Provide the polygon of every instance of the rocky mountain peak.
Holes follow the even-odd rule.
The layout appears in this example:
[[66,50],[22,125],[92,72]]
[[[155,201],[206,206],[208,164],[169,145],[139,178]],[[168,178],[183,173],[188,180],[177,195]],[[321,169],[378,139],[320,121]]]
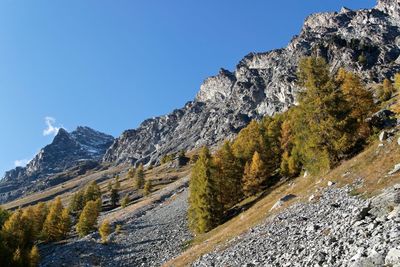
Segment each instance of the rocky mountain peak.
[[400,17],[400,0],[378,0],[378,2],[376,8],[392,16],[397,19]]
[[[39,182],[50,178],[65,171],[70,168],[80,165],[84,162],[99,162],[114,140],[112,136],[96,131],[88,127],[84,127],[80,126],[74,131],[70,133],[61,127],[51,143],[40,150],[38,154],[28,163],[26,167],[19,167],[13,170],[6,172],[4,177],[0,182],[0,203],[14,198],[20,195],[23,188],[27,186],[33,186],[32,181]],[[18,188],[18,190],[5,192],[2,188],[11,188]]]
[[213,145],[233,136],[251,120],[284,111],[296,102],[296,94],[300,89],[296,83],[297,66],[300,59],[306,56],[319,56],[325,58],[335,71],[341,66],[360,74],[365,81],[381,82],[384,78],[393,76],[393,74],[400,71],[400,32],[399,1],[380,0],[374,9],[351,10],[343,7],[339,12],[327,12],[310,15],[305,21],[301,32],[291,40],[287,47],[262,53],[251,53],[244,57],[233,71],[221,69],[217,75],[205,79],[195,99],[179,109],[167,115],[147,120],[136,129],[124,132],[107,151],[103,161],[116,163],[129,162],[157,162],[163,155],[183,149],[191,149],[206,145]]

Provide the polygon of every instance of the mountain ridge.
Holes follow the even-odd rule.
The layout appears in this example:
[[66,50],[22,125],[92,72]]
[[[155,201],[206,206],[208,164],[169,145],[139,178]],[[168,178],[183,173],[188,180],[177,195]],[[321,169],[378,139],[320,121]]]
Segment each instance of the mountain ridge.
[[133,164],[144,163],[157,163],[163,155],[183,149],[189,150],[205,145],[211,146],[236,135],[250,120],[284,111],[296,102],[296,94],[300,89],[296,84],[297,63],[304,56],[319,56],[325,58],[334,70],[343,67],[359,73],[365,81],[381,82],[384,78],[392,77],[394,73],[400,71],[400,54],[399,5],[399,1],[380,0],[375,8],[354,11],[344,7],[338,12],[328,12],[312,14],[306,18],[300,34],[293,37],[287,47],[260,53],[250,53],[241,60],[234,71],[222,69],[217,75],[206,78],[194,100],[166,115],[145,120],[137,129],[124,131],[107,151],[103,159],[104,162],[119,164],[125,162]]
[[8,201],[14,199],[22,194],[29,187],[33,187],[32,182],[39,183],[51,177],[61,173],[70,168],[80,166],[83,168],[93,167],[101,160],[107,148],[112,144],[114,137],[94,130],[88,127],[78,126],[77,129],[69,133],[61,127],[51,143],[42,148],[34,158],[24,167],[18,167],[6,172],[2,180],[0,180],[0,202]]

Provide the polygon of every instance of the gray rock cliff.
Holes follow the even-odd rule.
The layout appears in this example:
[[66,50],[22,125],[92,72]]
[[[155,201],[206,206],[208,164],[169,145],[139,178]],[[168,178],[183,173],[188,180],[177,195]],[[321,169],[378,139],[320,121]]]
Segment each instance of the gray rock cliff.
[[104,161],[117,163],[128,162],[157,162],[163,154],[184,149],[191,149],[206,145],[214,145],[223,140],[232,137],[251,120],[286,110],[295,103],[296,93],[299,89],[296,85],[296,74],[298,61],[303,57],[311,55],[325,57],[335,71],[341,66],[361,74],[365,81],[379,82],[388,77],[392,77],[394,73],[400,71],[400,14],[399,1],[380,0],[375,8],[353,11],[344,7],[338,12],[313,14],[306,19],[299,35],[294,37],[287,47],[263,53],[250,53],[241,60],[233,72],[223,69],[216,75],[205,80],[194,100],[169,114],[144,121],[137,129],[125,131],[107,151],[103,159]]

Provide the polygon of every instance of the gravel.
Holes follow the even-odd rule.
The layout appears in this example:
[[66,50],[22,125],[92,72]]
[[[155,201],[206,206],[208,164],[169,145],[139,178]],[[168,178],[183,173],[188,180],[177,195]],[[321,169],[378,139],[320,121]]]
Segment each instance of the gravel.
[[100,243],[100,238],[98,234],[94,233],[82,239],[74,238],[62,244],[41,246],[42,260],[40,266],[133,266],[159,266],[166,261],[179,254],[183,249],[185,245],[192,237],[188,229],[186,217],[188,188],[183,188],[174,193],[172,196],[159,203],[144,207],[131,214],[125,215],[123,221],[116,222],[123,227],[120,233],[113,233],[110,237],[110,242],[105,245]]
[[299,203],[292,206],[233,240],[226,246],[218,248],[211,253],[202,256],[193,266],[354,266],[382,266],[386,264],[400,264],[400,207],[393,207],[396,196],[395,187],[388,190],[378,197],[370,201],[348,195],[351,190],[350,186],[339,189],[334,186],[326,189],[319,200],[312,201],[308,203]]

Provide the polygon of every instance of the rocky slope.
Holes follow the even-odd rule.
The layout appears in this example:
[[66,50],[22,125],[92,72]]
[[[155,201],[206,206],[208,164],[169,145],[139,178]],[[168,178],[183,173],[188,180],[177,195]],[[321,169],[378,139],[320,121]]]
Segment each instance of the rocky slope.
[[59,176],[68,169],[72,172],[80,173],[97,166],[105,153],[107,148],[111,145],[114,139],[112,136],[104,134],[87,127],[78,127],[76,130],[70,133],[63,129],[59,130],[52,143],[46,146],[28,163],[26,167],[18,167],[5,173],[4,177],[0,182],[0,203],[12,200],[20,196],[29,192],[36,191],[61,182],[72,177]]
[[[153,193],[153,195],[159,195],[160,200],[148,205],[136,209],[132,212],[127,211],[130,207],[128,206],[124,211],[123,216],[118,216],[117,220],[112,222],[114,227],[121,224],[122,228],[120,233],[112,233],[110,237],[110,241],[107,245],[101,244],[99,234],[95,233],[83,238],[72,238],[60,244],[55,244],[45,245],[40,247],[42,261],[39,265],[43,267],[76,266],[159,266],[163,263],[176,256],[183,251],[185,245],[191,240],[192,236],[188,229],[186,217],[187,209],[187,197],[188,191],[187,186],[188,176],[162,190]],[[107,218],[107,214],[102,214],[102,219]],[[120,212],[123,210],[118,210],[114,212]]]
[[182,149],[190,149],[206,145],[214,145],[224,139],[234,135],[251,120],[285,110],[295,103],[295,96],[299,89],[296,85],[296,75],[297,63],[302,57],[311,55],[325,57],[333,68],[345,67],[360,73],[365,80],[378,82],[400,70],[400,29],[399,0],[380,0],[374,9],[354,11],[344,8],[339,12],[314,14],[307,18],[299,35],[294,37],[286,48],[279,49],[264,53],[252,53],[244,57],[233,72],[222,69],[216,76],[205,79],[195,99],[184,106],[167,115],[146,120],[137,129],[125,131],[108,150],[104,157],[105,162],[157,162],[161,155]]
[[212,253],[203,256],[192,266],[349,266],[353,267],[384,266],[400,266],[400,231],[398,227],[400,220],[400,185],[390,188],[377,197],[367,201],[358,197],[350,196],[351,187],[347,186],[343,188],[332,187],[327,189],[320,198],[314,198],[308,203],[296,204],[273,217],[226,245],[227,249],[218,249]]

